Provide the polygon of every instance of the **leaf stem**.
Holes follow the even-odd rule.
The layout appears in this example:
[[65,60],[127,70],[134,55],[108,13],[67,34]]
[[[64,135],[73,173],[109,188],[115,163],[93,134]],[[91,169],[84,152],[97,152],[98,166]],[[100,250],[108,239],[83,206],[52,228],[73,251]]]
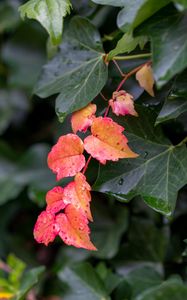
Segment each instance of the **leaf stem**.
[[187,135],[178,145],[177,143],[177,147],[179,147],[183,145],[185,143],[187,143]]
[[86,171],[91,160],[92,156],[90,155],[88,159],[82,172],[83,176],[84,175]]
[[116,61],[117,60],[112,59],[114,60],[112,60],[119,72],[122,77],[124,77],[124,74],[121,69],[119,65]]
[[151,61],[147,61],[149,62],[144,63],[130,71],[129,73],[125,74],[124,73],[124,77],[118,86],[116,90],[118,92],[121,88],[127,79],[138,71],[145,65],[150,65],[151,63]]
[[138,54],[126,56],[115,56],[110,60],[129,60],[143,58],[151,57],[151,53],[144,53],[142,54]]

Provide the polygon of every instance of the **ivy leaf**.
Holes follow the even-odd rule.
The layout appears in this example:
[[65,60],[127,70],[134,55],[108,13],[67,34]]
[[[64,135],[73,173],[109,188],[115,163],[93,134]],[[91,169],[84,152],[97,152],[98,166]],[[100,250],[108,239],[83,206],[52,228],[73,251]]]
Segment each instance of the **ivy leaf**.
[[[163,13],[156,16],[152,20],[148,21],[138,29],[137,28],[137,33],[141,35],[146,34],[151,37],[152,47],[153,69],[154,73],[154,77],[156,81],[159,88],[166,84],[173,76],[180,72],[184,70],[187,65],[187,31],[185,30],[187,25],[187,14],[173,13],[168,16],[168,12],[164,9]],[[167,16],[165,13],[167,12]]]
[[127,139],[122,133],[125,129],[121,126],[120,126],[110,118],[104,117],[99,117],[94,120],[92,125],[91,130],[92,135],[88,136],[84,141],[84,147],[86,151],[103,164],[105,164],[107,160],[117,161],[121,158],[134,158],[138,155],[129,148]]
[[93,120],[95,117],[95,115],[97,107],[95,104],[91,104],[91,103],[87,105],[87,106],[80,110],[72,114],[71,123],[72,129],[75,134],[78,132],[76,131],[81,131],[86,132],[89,126],[90,127],[92,124]]
[[68,268],[68,267],[61,271],[59,274],[60,279],[64,282],[68,284],[69,288],[66,293],[63,297],[64,300],[75,300],[73,299],[80,300],[84,299],[91,300],[107,300],[111,299],[107,296],[107,292],[105,288],[104,284],[97,273],[92,266],[88,263],[80,263],[73,266]]
[[58,45],[61,41],[61,39],[63,28],[63,18],[68,14],[66,13],[70,13],[71,4],[69,0],[30,0],[19,8],[20,13],[22,18],[26,16],[31,19],[35,19],[39,21],[42,25],[48,32],[50,36],[51,40],[54,45]]
[[90,221],[94,221],[93,220],[90,209],[91,193],[90,195],[91,188],[87,181],[86,182],[86,177],[81,173],[77,173],[73,182],[70,182],[64,189],[64,201],[66,204],[68,203],[72,204],[75,208],[79,210],[81,214],[86,216]]
[[76,175],[77,172],[81,171],[85,164],[85,158],[83,154],[84,149],[82,140],[76,135],[74,134],[68,134],[60,137],[58,141],[53,147],[48,156],[48,165],[51,170],[55,173],[57,173],[57,180],[59,180],[65,177],[72,176]]
[[180,11],[182,11],[186,9],[187,7],[187,1],[185,0],[173,0],[174,4],[175,2],[176,8]]
[[41,266],[41,267],[34,268],[26,272],[23,276],[20,283],[20,287],[18,292],[16,294],[14,298],[15,300],[19,300],[23,299],[26,294],[27,294],[29,290],[31,290],[34,285],[38,283],[40,276],[44,273],[45,267]]
[[[187,151],[185,145],[178,146],[174,146],[164,140],[161,134],[157,137],[157,131],[154,130],[154,119],[149,115],[147,111],[141,112],[140,117],[132,121],[127,117],[125,124],[127,132],[129,132],[128,137],[131,142],[131,147],[140,155],[138,158],[129,160],[125,159],[115,163],[109,163],[100,169],[99,175],[93,189],[105,193],[113,193],[114,190],[116,194],[130,196],[130,198],[136,195],[141,195],[146,203],[154,209],[164,214],[169,215],[173,212],[175,206],[178,190],[187,183],[187,175],[186,171],[187,165]],[[147,128],[149,128],[148,134],[147,132]]]
[[143,48],[146,41],[146,37],[142,36],[143,37],[133,37],[131,33],[125,33],[122,37],[118,42],[115,48],[109,52],[108,59],[110,60],[115,56],[122,53],[128,53],[132,51],[133,51],[139,44],[141,49]]
[[79,210],[75,208],[72,204],[69,204],[65,209],[65,213],[63,214],[58,214],[56,217],[56,221],[59,227],[60,231],[59,230],[59,235],[62,239],[67,245],[72,245],[78,248],[83,248],[89,250],[93,250],[93,251],[97,250],[90,240],[90,230],[88,226],[88,221],[85,215],[82,215]]
[[100,4],[110,5],[115,6],[124,7],[124,9],[122,9],[118,15],[117,22],[118,26],[125,32],[133,29],[139,25],[144,21],[147,19],[160,9],[165,6],[171,1],[169,0],[156,1],[154,0],[117,0],[119,1],[113,0],[91,0],[94,2]]
[[154,96],[154,92],[153,87],[154,83],[153,72],[151,66],[146,64],[136,73],[136,79],[139,83],[141,87],[145,89],[153,98]]
[[187,296],[187,288],[180,278],[176,277],[177,278],[171,278],[164,282],[160,285],[153,287],[150,288],[139,294],[135,299],[136,300],[160,300],[165,299],[163,300],[168,300],[176,298],[174,295],[177,295],[177,298],[178,300],[182,300],[186,298]]
[[182,74],[178,76],[173,84],[170,92],[166,99],[162,108],[157,118],[156,123],[157,124],[176,118],[183,113],[187,111],[187,76],[186,78],[187,73],[183,72]]
[[63,121],[64,117],[68,114],[78,110],[86,106],[99,93],[105,84],[108,77],[108,70],[103,58],[104,55],[101,41],[99,34],[93,25],[87,20],[80,17],[74,17],[70,23],[70,27],[64,34],[64,39],[59,52],[44,68],[40,79],[35,89],[35,93],[41,97],[44,98],[57,93],[60,93],[56,101],[56,111],[59,117],[60,121]]

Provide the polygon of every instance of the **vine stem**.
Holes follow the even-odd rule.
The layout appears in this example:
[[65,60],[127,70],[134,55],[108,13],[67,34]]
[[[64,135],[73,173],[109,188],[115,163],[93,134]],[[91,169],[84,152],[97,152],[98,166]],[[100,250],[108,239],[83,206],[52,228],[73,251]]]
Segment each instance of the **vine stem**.
[[82,172],[83,176],[84,175],[86,171],[91,160],[92,156],[90,155],[88,159]]
[[117,60],[112,60],[119,72],[122,77],[124,77],[124,73],[122,71],[120,67],[116,61]]
[[177,143],[177,147],[179,147],[183,145],[185,143],[187,143],[187,137],[185,137],[178,145]]
[[111,59],[114,60],[129,60],[142,58],[146,58],[151,57],[151,53],[142,53],[144,54],[140,54],[125,56],[115,56]]
[[144,63],[130,71],[129,73],[125,74],[124,73],[124,77],[118,86],[116,90],[118,92],[121,88],[127,79],[137,72],[138,71],[144,66],[146,65],[150,65],[151,63],[151,61],[147,61],[149,62]]

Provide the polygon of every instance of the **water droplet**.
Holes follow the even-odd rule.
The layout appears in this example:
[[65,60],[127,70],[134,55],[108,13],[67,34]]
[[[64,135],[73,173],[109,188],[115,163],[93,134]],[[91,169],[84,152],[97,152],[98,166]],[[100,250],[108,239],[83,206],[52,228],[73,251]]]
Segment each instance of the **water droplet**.
[[118,183],[119,185],[123,185],[124,180],[125,179],[121,178]]

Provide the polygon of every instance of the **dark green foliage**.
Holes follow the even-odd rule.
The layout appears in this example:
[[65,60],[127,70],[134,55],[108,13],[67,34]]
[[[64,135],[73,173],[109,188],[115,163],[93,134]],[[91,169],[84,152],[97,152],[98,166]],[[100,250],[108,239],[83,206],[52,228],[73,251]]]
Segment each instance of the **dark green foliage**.
[[[25,5],[29,17],[39,20],[49,33],[51,40],[40,24],[32,20],[21,20],[17,8],[27,1],[2,0],[0,6],[0,203],[0,296],[3,290],[11,294],[14,300],[28,299],[28,294],[46,300],[54,296],[66,300],[187,300],[186,238],[187,218],[187,151],[186,147],[187,125],[187,0],[107,0],[89,0],[71,1],[73,10],[65,20],[62,37],[62,19],[70,9],[69,1],[63,0],[62,15],[53,1],[45,1],[50,9],[43,20],[39,18],[35,0],[31,0],[29,6]],[[139,114],[138,118],[130,116],[118,118],[110,113],[112,118],[125,128],[125,134],[128,138],[130,147],[140,156],[135,159],[125,159],[101,165],[92,160],[86,173],[93,190],[91,208],[94,219],[91,229],[91,238],[99,250],[96,253],[65,246],[58,238],[53,245],[46,247],[35,242],[33,236],[33,228],[37,217],[45,205],[45,193],[57,184],[54,176],[47,167],[47,154],[59,136],[71,132],[70,121],[71,113],[83,107],[92,101],[98,105],[98,114],[102,115],[107,104],[100,95],[101,91],[109,100],[122,78],[112,61],[114,57],[117,61],[122,71],[126,73],[147,61],[152,61],[155,83],[155,98],[150,97],[138,84],[134,76],[128,79],[122,88],[134,96],[136,109]],[[123,60],[117,60],[116,55],[124,56]],[[59,184],[64,186],[67,181],[63,180]],[[105,53],[110,53],[107,63]]]

